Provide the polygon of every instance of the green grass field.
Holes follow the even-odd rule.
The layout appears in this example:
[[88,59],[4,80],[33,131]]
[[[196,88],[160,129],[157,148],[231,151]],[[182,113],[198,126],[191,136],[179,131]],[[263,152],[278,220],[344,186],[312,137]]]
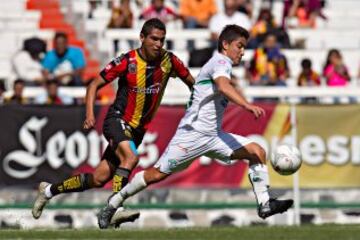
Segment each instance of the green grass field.
[[179,240],[243,240],[256,240],[261,239],[278,240],[351,240],[360,239],[360,225],[327,225],[319,226],[308,225],[299,227],[268,227],[270,226],[245,227],[239,228],[235,227],[219,228],[221,227],[205,228],[168,229],[164,230],[158,229],[149,229],[139,230],[135,229],[129,230],[124,230],[120,229],[114,230],[99,230],[95,229],[75,230],[0,230],[0,239],[98,239],[145,240],[170,240],[174,239]]

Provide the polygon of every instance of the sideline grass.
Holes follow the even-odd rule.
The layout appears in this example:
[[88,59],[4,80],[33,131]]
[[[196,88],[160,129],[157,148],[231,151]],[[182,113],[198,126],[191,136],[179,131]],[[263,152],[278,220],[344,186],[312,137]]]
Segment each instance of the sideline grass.
[[0,230],[0,239],[99,239],[143,240],[222,240],[258,240],[262,239],[281,240],[351,240],[360,239],[360,225],[324,225],[320,226],[308,225],[297,227],[262,226],[248,227],[230,227],[194,228],[172,229],[133,229],[103,230],[93,229],[71,230]]

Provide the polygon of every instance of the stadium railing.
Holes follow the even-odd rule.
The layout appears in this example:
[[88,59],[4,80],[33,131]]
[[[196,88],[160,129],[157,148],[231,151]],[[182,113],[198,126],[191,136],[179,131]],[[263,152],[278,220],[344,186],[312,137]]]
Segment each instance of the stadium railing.
[[[299,103],[302,98],[314,97],[320,100],[319,103],[332,103],[333,98],[339,98],[341,103],[349,103],[349,98],[354,98],[356,102],[360,102],[360,87],[355,84],[345,87],[296,87],[245,87],[243,90],[246,97],[250,100],[254,98],[270,98],[279,97],[281,102],[295,103]],[[169,81],[161,104],[168,105],[181,105],[186,104],[190,96],[190,93],[185,84],[180,81]],[[59,91],[63,94],[76,98],[85,98],[86,87],[60,87]],[[31,98],[38,96],[40,94],[45,92],[45,89],[41,87],[26,87],[24,90],[24,97]],[[7,91],[4,96],[10,96],[13,91]]]

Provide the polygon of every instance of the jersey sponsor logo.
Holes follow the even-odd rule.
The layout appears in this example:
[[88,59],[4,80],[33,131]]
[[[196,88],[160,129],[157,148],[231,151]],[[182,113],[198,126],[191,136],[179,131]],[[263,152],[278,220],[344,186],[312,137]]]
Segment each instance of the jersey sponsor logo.
[[131,88],[130,90],[137,93],[152,94],[157,94],[159,93],[161,89],[161,84],[159,83],[155,83],[157,84],[154,84],[146,88],[138,87]]

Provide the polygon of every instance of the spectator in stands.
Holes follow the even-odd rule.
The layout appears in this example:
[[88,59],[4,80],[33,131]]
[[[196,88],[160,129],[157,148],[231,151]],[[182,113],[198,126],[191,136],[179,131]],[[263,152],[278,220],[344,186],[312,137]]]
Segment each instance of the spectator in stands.
[[88,1],[89,5],[89,9],[88,16],[89,19],[93,18],[93,14],[97,7],[101,2],[100,0],[90,0]]
[[[161,20],[165,24],[171,21],[175,20],[179,18],[179,16],[174,10],[169,7],[165,6],[164,1],[165,0],[151,0],[151,5],[143,11],[139,17],[141,19],[148,20],[152,18],[157,18]],[[172,41],[168,40],[166,42],[167,44],[167,48],[171,50],[173,45]]]
[[44,68],[43,72],[45,79],[56,79],[61,85],[74,86],[79,86],[83,85],[82,78],[82,74],[84,70],[85,66],[85,60],[84,55],[81,49],[77,47],[68,46],[68,37],[66,33],[60,32],[56,32],[54,40],[54,49],[50,51],[46,54],[42,64]]
[[[198,0],[194,1],[184,0],[180,0],[179,11],[183,21],[184,28],[189,29],[202,28],[206,28],[209,26],[209,22],[211,18],[217,11],[217,6],[214,0]],[[187,47],[190,51],[194,49],[195,45],[193,40],[189,40]]]
[[23,44],[23,49],[14,56],[12,60],[12,66],[15,76],[20,79],[24,80],[25,86],[33,86],[42,84],[44,81],[43,68],[41,64],[41,60],[46,51],[46,43],[42,40],[38,38],[34,37],[35,38],[26,39]]
[[214,0],[199,0],[193,1],[185,0],[181,0],[180,3],[180,14],[183,18],[184,27],[187,28],[193,29],[194,28],[207,28],[209,24],[210,18],[217,12],[217,8],[216,4]]
[[133,13],[130,7],[130,0],[121,0],[120,4],[121,5],[117,7],[115,6],[112,7],[112,12],[110,20],[108,24],[108,28],[132,28],[133,26]]
[[0,105],[4,103],[4,96],[3,96],[5,91],[6,91],[5,85],[3,80],[0,80]]
[[326,79],[327,85],[330,86],[344,86],[348,84],[350,80],[350,76],[347,68],[343,62],[341,54],[339,50],[335,49],[331,49],[328,53],[327,59],[323,69],[323,74]]
[[289,76],[289,71],[287,61],[285,56],[281,52],[279,46],[277,42],[276,35],[272,33],[268,33],[265,38],[264,42],[263,47],[259,48],[255,50],[254,55],[247,70],[247,78],[251,85],[260,86],[286,86],[286,80]]
[[312,67],[312,63],[310,59],[306,58],[302,60],[301,63],[302,70],[298,77],[297,81],[297,85],[300,86],[318,86],[321,84],[320,75],[313,70]]
[[161,20],[165,24],[170,21],[177,19],[179,17],[177,13],[172,9],[171,8],[164,5],[164,0],[151,0],[151,5],[143,11],[142,12],[139,18],[141,19],[148,20],[152,18],[157,18]]
[[[302,70],[298,77],[297,81],[297,85],[300,86],[318,86],[321,84],[320,75],[313,70],[312,67],[312,63],[310,59],[306,58],[301,61],[301,64]],[[317,98],[315,97],[304,97],[301,99],[302,103],[315,103],[317,102]]]
[[[113,29],[129,29],[133,28],[134,15],[130,7],[130,0],[121,0],[120,4],[118,7],[114,6],[112,8],[112,12],[110,20],[108,24],[108,28]],[[119,40],[115,40],[113,41],[114,49],[114,55],[118,55],[117,54],[119,50]],[[134,41],[130,40],[128,42],[130,48],[134,48]]]
[[5,98],[4,103],[9,104],[27,104],[28,102],[28,101],[23,95],[23,91],[25,86],[25,82],[23,80],[19,79],[16,79],[13,86],[13,95],[7,98]]
[[252,17],[253,9],[253,5],[251,0],[237,0],[237,4],[238,6],[237,11],[238,11],[245,14],[251,19]]
[[[320,0],[288,0],[284,2],[283,26],[291,27],[312,28],[316,27],[316,18],[319,16],[325,19],[327,18],[321,12],[322,5]],[[291,19],[295,19],[296,24],[291,24]],[[290,24],[287,23],[290,22]]]
[[260,9],[260,10],[258,18],[255,23],[250,32],[250,38],[247,47],[251,49],[255,49],[261,45],[265,37],[268,32],[273,32],[277,37],[278,41],[281,45],[281,48],[290,48],[290,42],[289,37],[285,30],[277,25],[271,12],[270,8],[266,7],[264,7]]
[[58,90],[59,83],[55,80],[48,80],[46,83],[46,92],[43,94],[38,96],[34,99],[34,103],[36,104],[55,105],[66,105],[73,104],[74,100],[70,97],[59,93]]
[[237,1],[238,0],[225,0],[223,1],[224,5],[224,11],[216,14],[211,17],[209,24],[209,28],[211,32],[211,38],[214,43],[214,46],[217,46],[217,40],[220,33],[226,25],[232,24],[236,24],[248,30],[251,28],[251,21],[247,15],[243,13],[237,11],[238,6]]

